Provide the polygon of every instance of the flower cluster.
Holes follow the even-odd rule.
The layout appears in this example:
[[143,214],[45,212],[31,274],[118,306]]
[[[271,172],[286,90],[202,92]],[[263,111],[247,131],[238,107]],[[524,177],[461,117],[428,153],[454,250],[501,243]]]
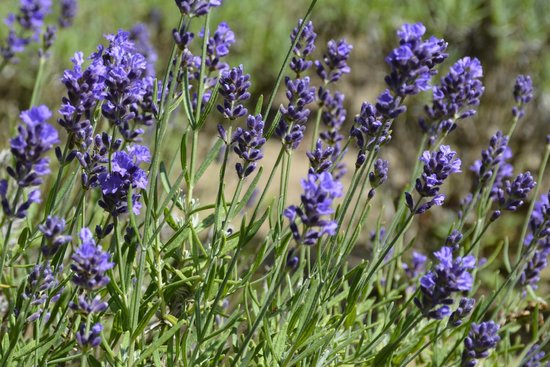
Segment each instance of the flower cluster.
[[286,76],[285,81],[287,89],[286,96],[289,101],[287,107],[281,106],[280,110],[282,117],[277,127],[276,132],[282,139],[285,146],[289,149],[296,149],[303,139],[305,130],[305,125],[310,114],[310,110],[306,106],[314,101],[315,95],[315,88],[310,86],[310,81],[309,77],[293,80]]
[[328,146],[325,149],[323,146],[323,141],[320,139],[318,139],[314,150],[306,152],[308,158],[310,163],[309,173],[312,174],[324,172],[329,172],[333,164],[332,160],[334,151],[334,147]]
[[140,163],[150,161],[150,152],[145,146],[134,145],[127,148],[127,152],[123,151],[118,151],[113,154],[111,162],[111,171],[102,173],[98,176],[99,186],[101,188],[102,198],[99,202],[99,205],[115,217],[128,211],[128,196],[131,191],[132,212],[139,215],[141,206],[140,199],[141,195],[132,190],[145,189],[148,182],[146,173],[139,166]]
[[222,0],[175,0],[176,5],[179,9],[181,13],[187,15],[191,17],[196,17],[205,15],[209,12],[210,8],[218,7],[222,5]]
[[317,75],[323,80],[325,84],[335,82],[339,80],[343,74],[349,73],[350,69],[347,63],[349,57],[353,46],[349,44],[343,39],[339,41],[330,40],[327,45],[327,50],[323,55],[322,60],[315,61]]
[[[236,41],[234,32],[231,29],[227,23],[223,22],[218,25],[216,30],[212,36],[208,38],[207,44],[205,65],[210,72],[219,71],[228,69],[228,64],[221,61],[221,59],[229,54],[229,49]],[[205,35],[204,30],[199,33],[199,35],[202,39]]]
[[[322,218],[333,213],[332,204],[334,199],[341,196],[343,187],[341,183],[333,179],[332,175],[328,172],[324,172],[319,174],[308,174],[308,178],[301,181],[304,192],[301,196],[301,206],[296,206],[292,205],[285,209],[284,216],[288,218],[290,222],[290,226],[294,239],[299,243],[307,245],[312,245],[316,244],[320,237],[326,234],[332,236],[336,234],[337,224],[335,221]],[[299,230],[298,225],[296,221],[299,217],[303,227],[302,231]]]
[[235,167],[239,178],[242,179],[250,175],[256,169],[256,162],[263,158],[262,147],[265,144],[266,140],[263,136],[264,122],[261,115],[254,116],[249,115],[247,119],[247,129],[237,128],[232,138],[233,148],[234,151],[244,162],[237,162]]
[[453,327],[457,327],[462,325],[463,321],[473,310],[475,303],[475,299],[471,298],[463,298],[459,301],[459,305],[455,311],[450,315],[449,321],[449,325]]
[[498,335],[499,326],[492,321],[479,323],[481,324],[472,323],[470,331],[464,342],[464,350],[462,356],[461,367],[475,367],[478,359],[485,358],[489,355],[489,350],[495,348],[500,339]]
[[546,355],[546,354],[542,349],[540,345],[536,344],[534,344],[529,350],[525,357],[524,358],[520,366],[521,367],[539,367],[543,366],[541,361]]
[[[100,297],[91,298],[91,293],[100,289],[107,285],[111,279],[105,273],[114,267],[114,263],[110,262],[110,254],[102,251],[101,247],[96,244],[91,231],[87,228],[82,228],[80,234],[81,246],[76,250],[72,256],[72,260],[71,269],[73,273],[72,281],[76,286],[80,287],[83,291],[78,298],[78,302],[72,302],[70,307],[74,310],[83,314],[87,317],[91,314],[105,311],[108,307],[107,303],[101,301]],[[79,330],[76,334],[77,341],[82,348],[98,346],[101,340],[100,335],[102,328],[101,324],[96,324],[89,335],[86,335],[86,321],[82,321]]]
[[0,46],[0,54],[5,62],[16,61],[15,55],[23,51],[28,44],[39,41],[45,18],[51,12],[52,4],[52,0],[20,0],[20,8],[17,14],[10,13],[5,21],[9,28],[9,32],[4,44]]
[[519,207],[523,205],[524,201],[529,193],[536,185],[536,183],[531,174],[529,171],[519,174],[513,181],[507,180],[504,183],[504,187],[498,189],[496,195],[496,199],[498,202],[500,208],[509,211],[516,211]]
[[[482,151],[481,156],[481,160],[476,160],[470,169],[473,171],[476,176],[476,188],[480,191],[493,179],[493,186],[491,189],[491,195],[495,196],[499,188],[502,187],[504,180],[512,176],[513,170],[512,165],[506,162],[512,157],[512,152],[508,145],[508,137],[504,135],[501,131],[498,131],[491,137],[488,149]],[[492,175],[496,175],[494,179]]]
[[5,215],[20,218],[24,218],[28,209],[32,203],[40,201],[40,191],[36,190],[32,191],[25,202],[21,203],[23,189],[29,187],[38,186],[43,182],[41,177],[50,173],[49,164],[49,158],[44,156],[53,146],[59,142],[58,134],[54,127],[46,122],[52,114],[46,106],[40,106],[21,112],[20,117],[24,124],[18,126],[18,135],[10,140],[11,152],[14,158],[14,165],[7,168],[8,174],[15,180],[17,187],[17,191],[14,201],[10,204],[7,199],[8,191],[8,180],[0,180],[0,196],[2,199],[2,207]]
[[63,235],[65,228],[65,219],[55,216],[48,216],[45,221],[45,222],[39,225],[38,228],[43,235],[45,239],[41,248],[43,256],[47,258],[53,256],[58,250],[62,246],[66,244],[71,241],[71,235]]
[[480,98],[484,91],[484,87],[480,80],[483,75],[482,65],[477,58],[464,57],[456,62],[451,68],[449,72],[441,81],[439,85],[433,87],[432,106],[425,106],[425,110],[427,115],[427,119],[421,119],[420,124],[424,131],[428,131],[433,139],[442,133],[446,133],[455,129],[457,120],[468,118],[477,112],[472,107],[479,105]]
[[60,27],[65,28],[71,26],[76,15],[77,11],[77,4],[76,0],[61,0],[61,9],[60,14],[58,19],[58,23]]
[[513,91],[514,98],[517,104],[512,111],[514,116],[520,118],[524,116],[524,106],[532,100],[534,91],[533,88],[531,77],[527,75],[519,75],[516,80]]
[[330,91],[319,87],[319,101],[321,105],[321,120],[326,130],[322,131],[319,135],[321,139],[328,147],[332,148],[332,153],[330,158],[331,162],[336,164],[333,170],[333,172],[335,179],[339,179],[345,174],[346,170],[345,164],[337,161],[346,153],[346,151],[342,151],[341,142],[344,138],[340,131],[345,121],[347,115],[347,111],[344,107],[344,93],[336,92],[332,95]]
[[452,151],[449,146],[444,145],[439,147],[439,151],[425,151],[420,158],[420,161],[424,163],[423,172],[420,178],[416,178],[415,189],[422,198],[434,198],[420,206],[420,202],[415,205],[411,193],[405,192],[407,205],[411,211],[417,214],[421,214],[428,210],[434,205],[442,206],[446,195],[439,193],[440,187],[449,176],[454,173],[461,173],[461,160],[456,156],[456,152]]
[[311,67],[312,63],[308,58],[315,49],[315,42],[317,35],[314,31],[313,23],[310,20],[304,27],[298,38],[299,31],[302,26],[303,21],[301,18],[296,26],[293,30],[290,36],[291,42],[297,42],[293,50],[293,56],[289,65],[291,70],[293,70],[296,74],[297,78]]
[[532,254],[523,272],[520,277],[520,283],[523,287],[530,285],[533,289],[537,289],[541,273],[547,266],[550,253],[550,193],[541,196],[540,200],[535,203],[534,208],[529,221],[529,232],[525,239],[525,244],[528,250],[532,249]]
[[356,162],[356,167],[362,166],[366,159],[366,151],[378,151],[382,145],[387,144],[391,139],[391,124],[387,122],[377,110],[375,106],[364,101],[361,108],[361,112],[355,117],[355,122],[350,131],[350,136],[354,138],[357,146],[359,150]]
[[472,256],[460,257],[461,256],[454,257],[452,248],[448,247],[443,247],[438,251],[433,254],[439,262],[434,268],[420,279],[420,296],[413,299],[416,305],[426,317],[436,319],[441,319],[452,314],[449,305],[454,304],[453,293],[468,291],[472,288],[473,283],[473,279],[469,271],[475,268],[475,258]]
[[402,267],[406,275],[411,279],[415,278],[421,273],[425,270],[426,260],[427,262],[427,257],[424,255],[414,250],[412,256],[411,264],[403,263]]
[[61,266],[56,273],[48,261],[44,262],[44,263],[35,265],[32,272],[28,275],[27,284],[23,297],[30,300],[30,306],[38,306],[38,309],[29,316],[26,321],[31,322],[35,321],[43,315],[46,322],[50,316],[49,312],[44,313],[47,302],[54,304],[58,301],[61,296],[63,289],[58,290],[55,294],[51,293],[59,287],[59,281],[55,278],[63,271]]
[[433,36],[426,40],[421,39],[427,29],[420,23],[403,25],[397,32],[400,42],[400,46],[391,51],[385,60],[391,66],[391,72],[385,79],[388,86],[396,96],[403,97],[406,95],[414,95],[430,88],[430,78],[436,73],[435,66],[443,62],[448,56],[445,52],[447,47],[446,42]]
[[219,80],[219,93],[223,98],[223,106],[218,104],[217,109],[226,119],[233,120],[245,116],[249,111],[240,103],[250,98],[250,93],[247,91],[250,87],[250,75],[244,73],[242,64],[229,70],[223,70]]

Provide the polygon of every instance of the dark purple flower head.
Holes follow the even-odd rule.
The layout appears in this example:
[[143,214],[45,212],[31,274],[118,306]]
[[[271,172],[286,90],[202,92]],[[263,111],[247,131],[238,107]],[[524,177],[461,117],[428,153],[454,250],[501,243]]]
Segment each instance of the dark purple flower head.
[[181,13],[187,15],[191,17],[197,17],[202,16],[207,14],[211,8],[219,7],[222,3],[222,0],[175,0],[176,5],[179,9]]
[[76,15],[77,11],[77,0],[61,0],[61,9],[60,14],[58,19],[58,23],[60,27],[65,28],[71,26]]
[[173,29],[172,33],[174,41],[180,50],[184,50],[187,49],[194,37],[194,33],[188,32],[187,33],[186,28],[184,24],[180,29]]
[[445,242],[445,246],[447,246],[451,247],[455,251],[458,249],[460,241],[462,240],[463,236],[461,232],[455,229],[451,233],[446,239]]
[[541,278],[541,272],[547,267],[548,263],[548,256],[550,253],[550,249],[541,249],[537,248],[529,260],[526,267],[520,276],[520,283],[523,287],[530,286],[534,289],[538,289],[538,283]]
[[[320,237],[325,234],[332,236],[336,234],[337,226],[336,221],[324,218],[330,215],[335,211],[331,208],[334,199],[342,195],[342,184],[334,180],[331,174],[327,172],[319,174],[308,174],[307,179],[302,180],[302,185],[304,192],[301,196],[301,206],[296,206],[292,205],[285,209],[283,215],[289,219],[290,225],[294,239],[299,243],[307,245],[312,245],[316,244]],[[298,217],[304,230],[299,230],[297,222]]]
[[146,189],[148,183],[147,174],[139,166],[140,163],[150,161],[150,155],[149,150],[144,146],[134,145],[127,148],[127,152],[122,151],[118,151],[113,154],[111,162],[112,168],[111,172],[103,172],[98,177],[99,185],[102,192],[102,198],[99,202],[99,205],[115,217],[128,211],[128,195],[131,188],[132,190],[132,209],[134,214],[139,215],[141,206],[139,190]]
[[364,102],[361,107],[361,111],[355,118],[355,122],[351,129],[350,134],[355,140],[359,151],[356,166],[359,167],[364,163],[365,155],[365,151],[378,151],[382,145],[387,144],[391,139],[391,121],[387,121],[374,105]]
[[71,148],[76,145],[79,149],[84,150],[92,143],[92,138],[93,130],[91,126],[90,120],[98,102],[104,98],[105,79],[106,69],[101,59],[95,59],[83,70],[84,58],[82,52],[77,52],[71,60],[73,64],[73,69],[66,69],[61,80],[67,90],[67,95],[62,98],[62,104],[59,110],[61,117],[57,122],[69,133],[69,145]]
[[249,115],[247,119],[247,129],[238,128],[233,135],[232,140],[234,152],[244,161],[236,163],[236,170],[239,178],[242,179],[250,175],[256,167],[256,162],[263,158],[262,148],[266,141],[266,140],[263,136],[264,122],[261,115],[254,116]]
[[321,117],[322,121],[327,128],[335,129],[339,129],[343,124],[345,120],[347,115],[347,111],[344,107],[344,94],[339,92],[335,92],[333,96],[329,93],[331,92],[327,90],[322,101],[322,113]]
[[108,308],[108,304],[101,300],[101,296],[97,295],[93,298],[89,299],[86,295],[82,294],[78,297],[77,302],[70,302],[69,306],[73,310],[83,314],[88,315],[96,313],[100,313],[104,311]]
[[[315,48],[315,40],[317,35],[314,31],[313,23],[310,20],[304,27],[293,50],[294,54],[290,62],[290,67],[297,75],[297,77],[311,67],[312,63],[308,58]],[[295,41],[303,21],[301,18],[296,26],[293,30],[290,36],[291,42]]]
[[501,209],[512,211],[516,211],[521,206],[522,206],[529,193],[536,185],[531,173],[528,171],[518,175],[513,182],[507,179],[504,183],[504,187],[499,189],[496,194],[496,199]]
[[540,200],[535,203],[533,211],[529,220],[529,232],[525,240],[525,245],[528,246],[537,245],[542,249],[550,248],[550,192],[541,196]]
[[[452,151],[449,146],[441,145],[437,151],[425,151],[422,155],[419,160],[424,163],[423,174],[422,172],[421,177],[416,179],[415,188],[422,198],[433,198],[432,200],[419,206],[416,211],[416,215],[423,213],[435,205],[441,206],[444,201],[445,195],[439,193],[440,187],[448,177],[452,174],[461,172],[461,160],[456,156],[456,152]],[[406,193],[407,204],[412,212],[414,204],[410,193]]]
[[[227,23],[223,22],[218,25],[218,26],[213,35],[208,39],[207,44],[205,65],[210,72],[213,72],[217,70],[225,70],[230,66],[220,60],[229,54],[230,46],[236,42],[235,35]],[[198,34],[202,39],[204,36],[204,29]]]
[[455,311],[451,315],[449,319],[449,325],[453,327],[457,327],[462,325],[464,318],[468,316],[472,311],[474,307],[475,303],[475,299],[471,298],[462,298],[459,303],[459,305]]
[[421,273],[425,270],[425,266],[427,259],[427,257],[419,252],[413,251],[411,265],[404,263],[402,265],[403,271],[404,269],[406,275],[411,279],[415,278]]
[[242,64],[229,70],[223,70],[219,82],[219,94],[224,98],[223,107],[221,104],[217,106],[218,111],[227,119],[233,120],[245,116],[249,111],[240,103],[250,98],[250,94],[248,90],[250,87],[250,75],[244,73]]
[[339,41],[330,40],[327,45],[327,50],[323,55],[322,60],[315,61],[316,69],[318,76],[326,83],[330,83],[338,81],[343,74],[348,74],[351,68],[347,65],[347,61],[350,55],[353,46],[343,39]]
[[104,251],[96,244],[91,231],[87,228],[82,228],[79,235],[81,243],[81,246],[76,250],[72,256],[72,260],[71,269],[73,272],[72,282],[77,286],[85,289],[91,291],[97,290],[104,287],[110,280],[106,272],[114,267],[114,263],[110,262],[110,254]]
[[534,92],[531,77],[528,75],[519,75],[516,80],[513,92],[514,98],[517,104],[512,111],[514,116],[516,116],[520,118],[524,116],[524,106],[532,100]]
[[400,46],[396,48],[386,57],[386,62],[391,66],[391,72],[385,79],[388,86],[396,96],[402,97],[406,95],[413,95],[430,88],[430,80],[432,75],[436,74],[434,67],[444,61],[448,56],[445,52],[448,44],[443,40],[432,37],[426,40],[422,39],[426,29],[421,23],[411,25],[407,24],[403,25],[396,33],[400,39]]
[[[30,306],[34,308],[34,307],[38,306],[35,312],[30,315],[27,319],[27,322],[32,322],[41,317],[44,312],[44,307],[49,298],[49,300],[51,305],[55,304],[59,299],[64,288],[59,289],[56,293],[52,292],[58,287],[59,282],[56,278],[62,270],[62,266],[56,273],[48,261],[43,262],[45,263],[35,265],[32,271],[28,276],[27,283],[23,297],[26,299],[30,299]],[[46,322],[49,317],[49,313],[46,313],[44,319]]]
[[94,348],[98,347],[101,343],[101,333],[104,327],[99,323],[94,324],[89,331],[86,336],[86,326],[83,321],[80,325],[79,330],[75,335],[77,343],[84,349]]
[[441,83],[433,88],[433,97],[431,106],[425,106],[426,112],[429,122],[424,119],[420,121],[421,127],[435,137],[442,133],[449,132],[456,128],[456,121],[462,119],[472,116],[477,112],[472,107],[479,105],[480,98],[484,91],[484,87],[480,80],[483,75],[482,65],[477,58],[464,57],[456,62],[451,68],[448,74],[442,79]]
[[372,172],[369,173],[369,181],[373,189],[374,189],[383,184],[387,180],[388,176],[389,166],[389,162],[381,159],[377,159],[374,164],[374,168]]
[[474,367],[477,363],[477,359],[486,358],[489,354],[489,350],[495,348],[500,339],[498,335],[499,326],[492,321],[479,323],[481,324],[472,323],[470,331],[464,342],[464,349],[462,357],[461,367]]
[[543,366],[541,361],[546,355],[546,354],[539,344],[534,344],[529,350],[525,357],[523,359],[521,365],[520,363],[520,367],[539,367]]
[[310,81],[309,77],[293,80],[286,76],[285,82],[287,89],[286,96],[289,101],[287,106],[281,106],[280,110],[282,117],[275,132],[282,138],[283,142],[288,149],[296,149],[303,139],[303,134],[305,130],[305,125],[310,114],[310,110],[306,106],[314,101],[315,95],[315,88],[310,86]]
[[71,236],[67,235],[63,235],[65,228],[65,219],[55,216],[48,216],[44,223],[40,224],[38,228],[43,235],[44,235],[45,241],[41,249],[43,256],[47,258],[53,256],[57,251],[60,247],[66,244],[71,241]]
[[42,43],[41,47],[39,51],[39,55],[42,57],[49,58],[50,54],[49,50],[52,46],[56,38],[56,36],[57,28],[53,26],[47,26],[45,31],[43,32],[42,37]]
[[306,152],[306,154],[310,162],[310,167],[308,172],[311,174],[318,174],[322,172],[329,172],[333,164],[331,158],[333,157],[334,149],[333,147],[328,146],[324,149],[321,139],[318,139],[314,150]]
[[508,137],[504,135],[501,131],[497,131],[496,134],[491,137],[488,149],[482,151],[482,159],[474,162],[470,169],[476,174],[476,184],[480,192],[491,180],[496,173],[491,191],[491,196],[494,197],[500,188],[502,188],[504,180],[508,178],[512,177],[513,169],[512,165],[506,162],[512,157],[512,152],[508,145]]
[[434,253],[435,257],[439,262],[433,269],[421,278],[420,283],[420,296],[414,299],[414,302],[426,317],[436,319],[442,319],[451,314],[451,310],[449,306],[454,304],[453,295],[458,292],[468,291],[472,288],[473,280],[469,270],[475,268],[475,258],[471,256],[453,258],[453,249],[449,247],[442,247],[439,251]]

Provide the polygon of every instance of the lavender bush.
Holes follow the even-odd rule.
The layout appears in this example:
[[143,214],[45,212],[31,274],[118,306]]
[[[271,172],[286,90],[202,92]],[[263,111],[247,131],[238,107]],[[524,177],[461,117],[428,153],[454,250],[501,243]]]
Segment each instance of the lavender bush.
[[[385,87],[372,104],[365,100],[354,116],[346,110],[339,82],[352,72],[353,46],[342,37],[321,45],[312,20],[315,0],[290,32],[288,50],[268,99],[251,91],[254,76],[247,73],[247,65],[232,65],[231,47],[239,38],[228,21],[212,25],[211,14],[223,5],[221,0],[175,0],[174,11],[181,13],[180,23],[174,25],[171,55],[157,55],[145,24],[111,33],[90,55],[74,49],[72,67],[57,77],[64,91],[55,107],[40,104],[43,67],[55,42],[54,24],[68,32],[78,11],[77,1],[22,0],[7,20],[7,36],[0,45],[1,67],[17,69],[17,58],[36,56],[39,61],[33,92],[8,142],[10,159],[0,178],[2,246],[0,256],[2,298],[6,305],[0,332],[0,366],[249,366],[547,366],[550,321],[544,321],[545,295],[536,293],[550,254],[550,192],[541,187],[550,152],[550,138],[545,142],[537,172],[516,172],[509,143],[525,117],[534,93],[531,77],[522,74],[510,82],[510,122],[505,121],[473,163],[447,141],[450,134],[470,123],[483,101],[483,68],[479,60],[466,55],[453,64],[448,61],[453,45],[431,34],[422,23],[401,25],[394,47],[386,57]],[[395,130],[417,129],[414,124],[405,125],[405,115],[415,114],[420,127],[416,165],[409,170],[410,178],[397,197],[384,187],[393,177],[386,151]],[[431,252],[417,238],[423,227],[416,225],[441,212],[446,207],[441,236],[427,236],[438,244]],[[491,229],[511,217],[523,218],[516,237],[495,239]],[[452,190],[449,184],[458,175],[471,175],[473,185]],[[297,197],[292,196],[290,177],[303,176]],[[197,194],[203,186],[213,187],[217,194],[205,200]],[[395,206],[379,214],[372,210],[394,199]],[[310,163],[303,172],[292,166],[298,158]],[[449,195],[462,195],[460,208],[450,205]],[[267,147],[277,149],[272,163],[266,162]],[[31,43],[39,43],[39,53],[31,52]],[[423,109],[410,108],[421,101],[426,101]]]

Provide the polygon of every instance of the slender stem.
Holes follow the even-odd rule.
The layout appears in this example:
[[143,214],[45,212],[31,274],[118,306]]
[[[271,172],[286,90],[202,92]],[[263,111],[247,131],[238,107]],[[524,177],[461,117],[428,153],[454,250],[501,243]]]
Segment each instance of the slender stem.
[[322,107],[320,107],[317,112],[317,114],[314,127],[311,144],[311,151],[313,151],[314,150],[316,145],[319,128],[322,114]]
[[33,107],[36,103],[40,93],[42,82],[44,69],[46,62],[46,58],[42,55],[39,60],[39,66],[37,76],[36,76],[32,94],[29,107]]

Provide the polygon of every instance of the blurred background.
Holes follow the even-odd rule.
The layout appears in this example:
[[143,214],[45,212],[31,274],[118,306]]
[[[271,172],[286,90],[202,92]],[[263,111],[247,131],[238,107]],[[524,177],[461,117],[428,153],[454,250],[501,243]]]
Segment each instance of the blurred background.
[[[536,171],[542,155],[546,136],[550,131],[550,0],[319,0],[311,18],[319,35],[314,57],[321,57],[328,39],[344,37],[355,46],[349,63],[351,70],[336,86],[345,94],[348,113],[345,130],[349,128],[363,101],[373,101],[384,88],[384,76],[388,69],[383,59],[396,44],[395,30],[403,23],[423,22],[428,33],[448,40],[450,57],[441,67],[439,75],[444,75],[456,59],[467,55],[479,58],[484,68],[486,92],[482,98],[478,113],[473,119],[463,120],[448,141],[462,155],[464,172],[478,158],[497,128],[507,130],[511,122],[512,90],[517,73],[531,74],[536,90],[536,96],[519,126],[511,144],[514,154],[515,174],[527,170]],[[138,1],[81,0],[74,26],[59,33],[46,68],[46,81],[39,101],[57,110],[64,91],[59,80],[64,69],[71,67],[70,58],[76,50],[88,55],[101,43],[106,43],[102,35],[143,23],[148,26],[152,43],[158,55],[157,72],[161,75],[172,45],[171,32],[180,17],[173,1],[142,0]],[[268,96],[289,45],[289,34],[310,3],[306,0],[224,0],[224,5],[213,12],[212,27],[225,20],[235,32],[237,41],[226,61],[233,66],[243,64],[246,71],[252,75],[252,97],[249,110],[260,94]],[[422,113],[422,107],[430,96],[426,94],[408,100],[409,110],[395,125],[393,142],[383,149],[383,156],[391,162],[391,177],[379,196],[381,218],[390,218],[399,195],[410,175],[420,140],[420,131],[417,122]],[[30,47],[26,55],[20,55],[20,63],[4,69],[0,77],[0,147],[4,150],[17,122],[19,111],[28,107],[38,63],[37,50]],[[444,190],[449,196],[446,208],[438,208],[420,217],[419,222],[423,229],[416,240],[425,251],[439,247],[447,232],[449,223],[454,220],[459,201],[470,189],[471,174],[462,174],[452,178]],[[501,241],[505,234],[517,239],[519,233],[510,232],[524,219],[525,211],[503,217],[487,240]],[[307,161],[304,152],[311,138],[306,136],[303,148],[295,154],[291,187],[293,198],[297,198],[300,192],[299,179],[307,174]],[[0,9],[0,17],[5,18],[8,12],[17,12],[18,0],[3,0]],[[264,165],[267,169],[280,146],[274,138],[268,146]],[[175,136],[179,137],[185,123],[182,117],[176,116],[172,122]],[[350,178],[355,155],[352,147],[348,155],[349,171],[345,180]],[[175,141],[167,147],[167,157],[172,157],[180,143]],[[216,122],[213,118],[208,127],[213,142]],[[280,90],[274,108],[285,100]],[[5,38],[8,27],[0,26],[0,37]],[[548,191],[548,181],[541,185],[541,192]],[[198,193],[207,199],[211,194],[206,190]],[[197,23],[192,27],[197,34],[201,26]],[[208,142],[208,132],[201,137]]]

